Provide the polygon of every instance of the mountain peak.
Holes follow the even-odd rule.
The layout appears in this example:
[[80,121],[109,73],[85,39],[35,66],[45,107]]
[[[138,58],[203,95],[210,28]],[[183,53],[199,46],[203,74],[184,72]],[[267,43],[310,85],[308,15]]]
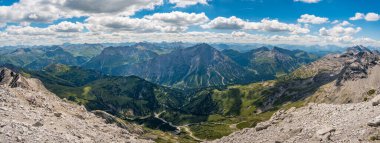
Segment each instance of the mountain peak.
[[184,50],[187,51],[192,51],[203,55],[204,54],[210,54],[215,52],[219,52],[218,50],[214,48],[211,45],[204,43],[200,44],[198,44],[192,47],[190,47]]
[[272,51],[277,51],[282,53],[286,53],[291,51],[283,48],[278,47],[274,46],[276,47],[273,47]]
[[251,50],[251,52],[264,51],[269,51],[271,50],[267,47],[263,46],[262,47],[255,49]]
[[352,47],[347,48],[346,52],[349,53],[356,54],[360,52],[367,52],[372,53],[372,51],[366,47],[361,45],[357,45]]
[[202,43],[198,44],[192,47],[199,48],[212,48],[212,49],[214,48],[210,45],[206,43]]
[[42,84],[39,80],[29,79],[24,77],[18,72],[16,72],[8,68],[4,67],[0,67],[0,85],[1,85],[5,87],[13,88],[20,87],[26,89],[35,90],[39,90],[43,89],[43,85]]
[[136,48],[142,50],[151,50],[158,49],[162,48],[154,44],[146,42],[140,42],[138,43],[137,43],[131,46],[131,47]]

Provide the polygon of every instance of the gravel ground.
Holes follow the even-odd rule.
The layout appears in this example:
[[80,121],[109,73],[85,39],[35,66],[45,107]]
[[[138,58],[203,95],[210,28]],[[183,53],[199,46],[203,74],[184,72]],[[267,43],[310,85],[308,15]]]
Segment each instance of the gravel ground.
[[375,101],[358,103],[338,105],[328,104],[309,104],[308,106],[297,109],[293,108],[286,111],[279,111],[268,121],[258,124],[255,128],[245,129],[234,133],[230,135],[211,142],[216,143],[270,143],[293,142],[346,142],[350,143],[363,142],[380,142],[380,105],[373,106],[380,98],[380,94]]

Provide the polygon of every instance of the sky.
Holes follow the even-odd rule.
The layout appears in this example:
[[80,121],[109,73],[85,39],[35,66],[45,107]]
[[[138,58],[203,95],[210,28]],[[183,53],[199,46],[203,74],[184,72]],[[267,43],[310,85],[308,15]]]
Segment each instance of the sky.
[[0,46],[15,45],[47,45],[67,43],[111,43],[148,41],[149,42],[174,42],[178,41],[187,42],[226,43],[250,43],[273,44],[314,45],[334,45],[343,46],[362,45],[380,47],[380,0],[374,0],[106,0],[0,0]]

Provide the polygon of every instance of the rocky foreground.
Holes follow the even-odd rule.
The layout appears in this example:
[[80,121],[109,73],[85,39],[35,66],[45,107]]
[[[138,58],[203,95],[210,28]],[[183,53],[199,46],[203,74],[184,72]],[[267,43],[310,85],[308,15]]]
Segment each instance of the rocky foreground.
[[113,142],[136,142],[140,143],[152,141],[138,139],[137,135],[131,133],[127,130],[121,128],[114,124],[105,124],[106,120],[102,119],[87,111],[84,107],[62,100],[50,92],[46,90],[39,80],[29,78],[25,78],[7,69],[0,68],[0,142],[34,142],[38,143],[43,142]]
[[310,142],[376,142],[380,142],[380,95],[378,95],[370,102],[337,105],[329,104],[316,104],[312,103],[307,106],[298,109],[292,108],[286,111],[279,111],[268,121],[260,123],[254,128],[241,130],[219,140],[211,141],[214,143],[267,143]]

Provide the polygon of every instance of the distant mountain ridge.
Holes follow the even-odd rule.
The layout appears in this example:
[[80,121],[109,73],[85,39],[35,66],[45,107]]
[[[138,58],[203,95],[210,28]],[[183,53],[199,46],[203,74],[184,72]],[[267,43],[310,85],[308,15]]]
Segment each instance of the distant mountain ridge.
[[[252,82],[273,79],[277,76],[288,73],[302,65],[314,60],[311,54],[298,50],[291,51],[275,47],[271,49],[264,47],[256,49],[243,53],[232,50],[228,50],[220,51],[207,44],[200,44],[186,48],[187,44],[179,42],[177,43],[158,43],[140,42],[129,46],[105,47],[100,44],[65,44],[61,46],[46,46],[17,49],[11,52],[3,53],[0,59],[0,64],[11,64],[20,67],[35,70],[40,70],[51,64],[63,64],[73,66],[79,66],[83,68],[95,70],[105,74],[121,76],[135,75],[155,83],[180,88],[201,88],[211,86],[222,86],[234,84],[244,84]],[[219,46],[226,47],[227,45],[220,44]]]
[[292,50],[294,51],[284,49],[277,47],[270,49],[266,47],[262,47],[260,48],[254,49],[244,53],[241,53],[237,51],[231,50],[225,50],[221,52],[228,56],[240,65],[251,71],[254,71],[256,74],[261,75],[272,76],[273,79],[277,74],[284,74],[289,73],[302,65],[309,63],[317,59],[317,56],[310,54],[300,50]]
[[133,64],[142,62],[153,58],[157,56],[158,56],[158,54],[150,50],[148,50],[149,47],[145,48],[145,47],[138,45],[139,46],[133,46],[111,47],[106,48],[98,55],[94,57],[89,61],[82,66],[85,68],[97,70],[103,72],[107,74],[112,74],[112,73],[115,69],[120,67],[129,66]]
[[70,53],[64,50],[62,47],[58,46],[53,46],[49,47],[27,48],[22,48],[14,50],[13,52],[7,53],[4,54],[0,56],[0,64],[12,64],[16,66],[31,69],[38,70],[50,64],[57,63],[69,65],[78,66],[85,62],[86,62],[86,58],[81,56],[75,57]]
[[171,86],[185,88],[214,86],[238,83],[247,83],[254,80],[254,75],[240,66],[229,58],[207,44],[199,44],[192,47],[176,50],[168,54],[161,55],[145,62],[134,65],[118,74],[119,75],[137,75],[155,83]]

